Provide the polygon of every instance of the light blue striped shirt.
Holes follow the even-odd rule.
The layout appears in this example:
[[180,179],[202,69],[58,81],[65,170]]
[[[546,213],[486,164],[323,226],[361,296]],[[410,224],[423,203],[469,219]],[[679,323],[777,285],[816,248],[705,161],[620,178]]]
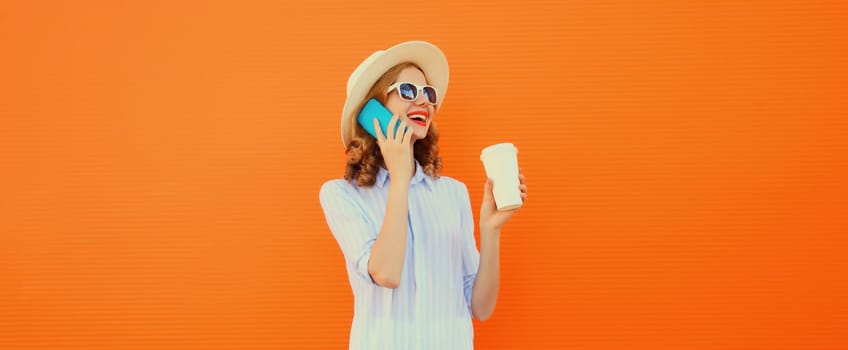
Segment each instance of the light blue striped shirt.
[[473,333],[470,307],[471,293],[479,265],[479,255],[474,236],[474,226],[468,191],[462,182],[446,176],[434,179],[424,174],[422,167],[416,161],[416,171],[410,181],[407,246],[400,284],[396,289],[381,287],[372,280],[368,271],[370,253],[382,225],[386,209],[390,181],[388,172],[381,168],[372,187],[359,187],[341,178],[324,183],[320,191],[320,200],[328,224],[343,253],[349,280],[354,296],[354,311],[349,340],[349,349],[473,349]]

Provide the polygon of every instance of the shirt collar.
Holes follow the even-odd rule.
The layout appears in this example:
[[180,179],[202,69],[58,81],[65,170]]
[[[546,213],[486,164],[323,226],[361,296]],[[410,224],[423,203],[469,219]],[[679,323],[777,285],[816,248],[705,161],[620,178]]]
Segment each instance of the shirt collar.
[[[432,191],[433,187],[433,179],[425,174],[422,167],[416,159],[415,164],[416,168],[415,173],[410,180],[410,185],[420,184],[422,183],[426,186],[428,190]],[[388,171],[381,166],[377,174],[376,183],[377,187],[383,188],[389,179],[389,175]]]

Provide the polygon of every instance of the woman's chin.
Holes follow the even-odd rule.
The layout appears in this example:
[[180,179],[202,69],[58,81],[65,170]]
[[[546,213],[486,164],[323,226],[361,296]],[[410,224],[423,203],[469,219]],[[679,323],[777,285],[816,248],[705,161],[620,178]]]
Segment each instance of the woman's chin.
[[412,132],[413,130],[412,140],[418,140],[426,138],[427,134],[427,126],[422,126],[416,125],[414,126]]

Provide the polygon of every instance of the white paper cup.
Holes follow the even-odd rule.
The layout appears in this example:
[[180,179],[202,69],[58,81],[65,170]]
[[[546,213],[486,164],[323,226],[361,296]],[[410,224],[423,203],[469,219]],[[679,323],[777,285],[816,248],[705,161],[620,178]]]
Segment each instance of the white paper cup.
[[493,193],[496,204],[498,210],[508,210],[518,208],[522,206],[521,193],[519,187],[517,153],[517,148],[511,143],[501,143],[487,147],[482,150],[480,158],[483,163],[487,176],[493,180]]

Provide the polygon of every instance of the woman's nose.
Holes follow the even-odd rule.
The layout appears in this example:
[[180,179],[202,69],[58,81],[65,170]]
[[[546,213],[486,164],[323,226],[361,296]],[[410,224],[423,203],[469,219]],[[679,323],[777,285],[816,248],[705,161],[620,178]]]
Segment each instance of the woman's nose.
[[423,106],[427,104],[427,98],[424,93],[419,93],[416,97],[414,101],[414,104],[421,106]]

